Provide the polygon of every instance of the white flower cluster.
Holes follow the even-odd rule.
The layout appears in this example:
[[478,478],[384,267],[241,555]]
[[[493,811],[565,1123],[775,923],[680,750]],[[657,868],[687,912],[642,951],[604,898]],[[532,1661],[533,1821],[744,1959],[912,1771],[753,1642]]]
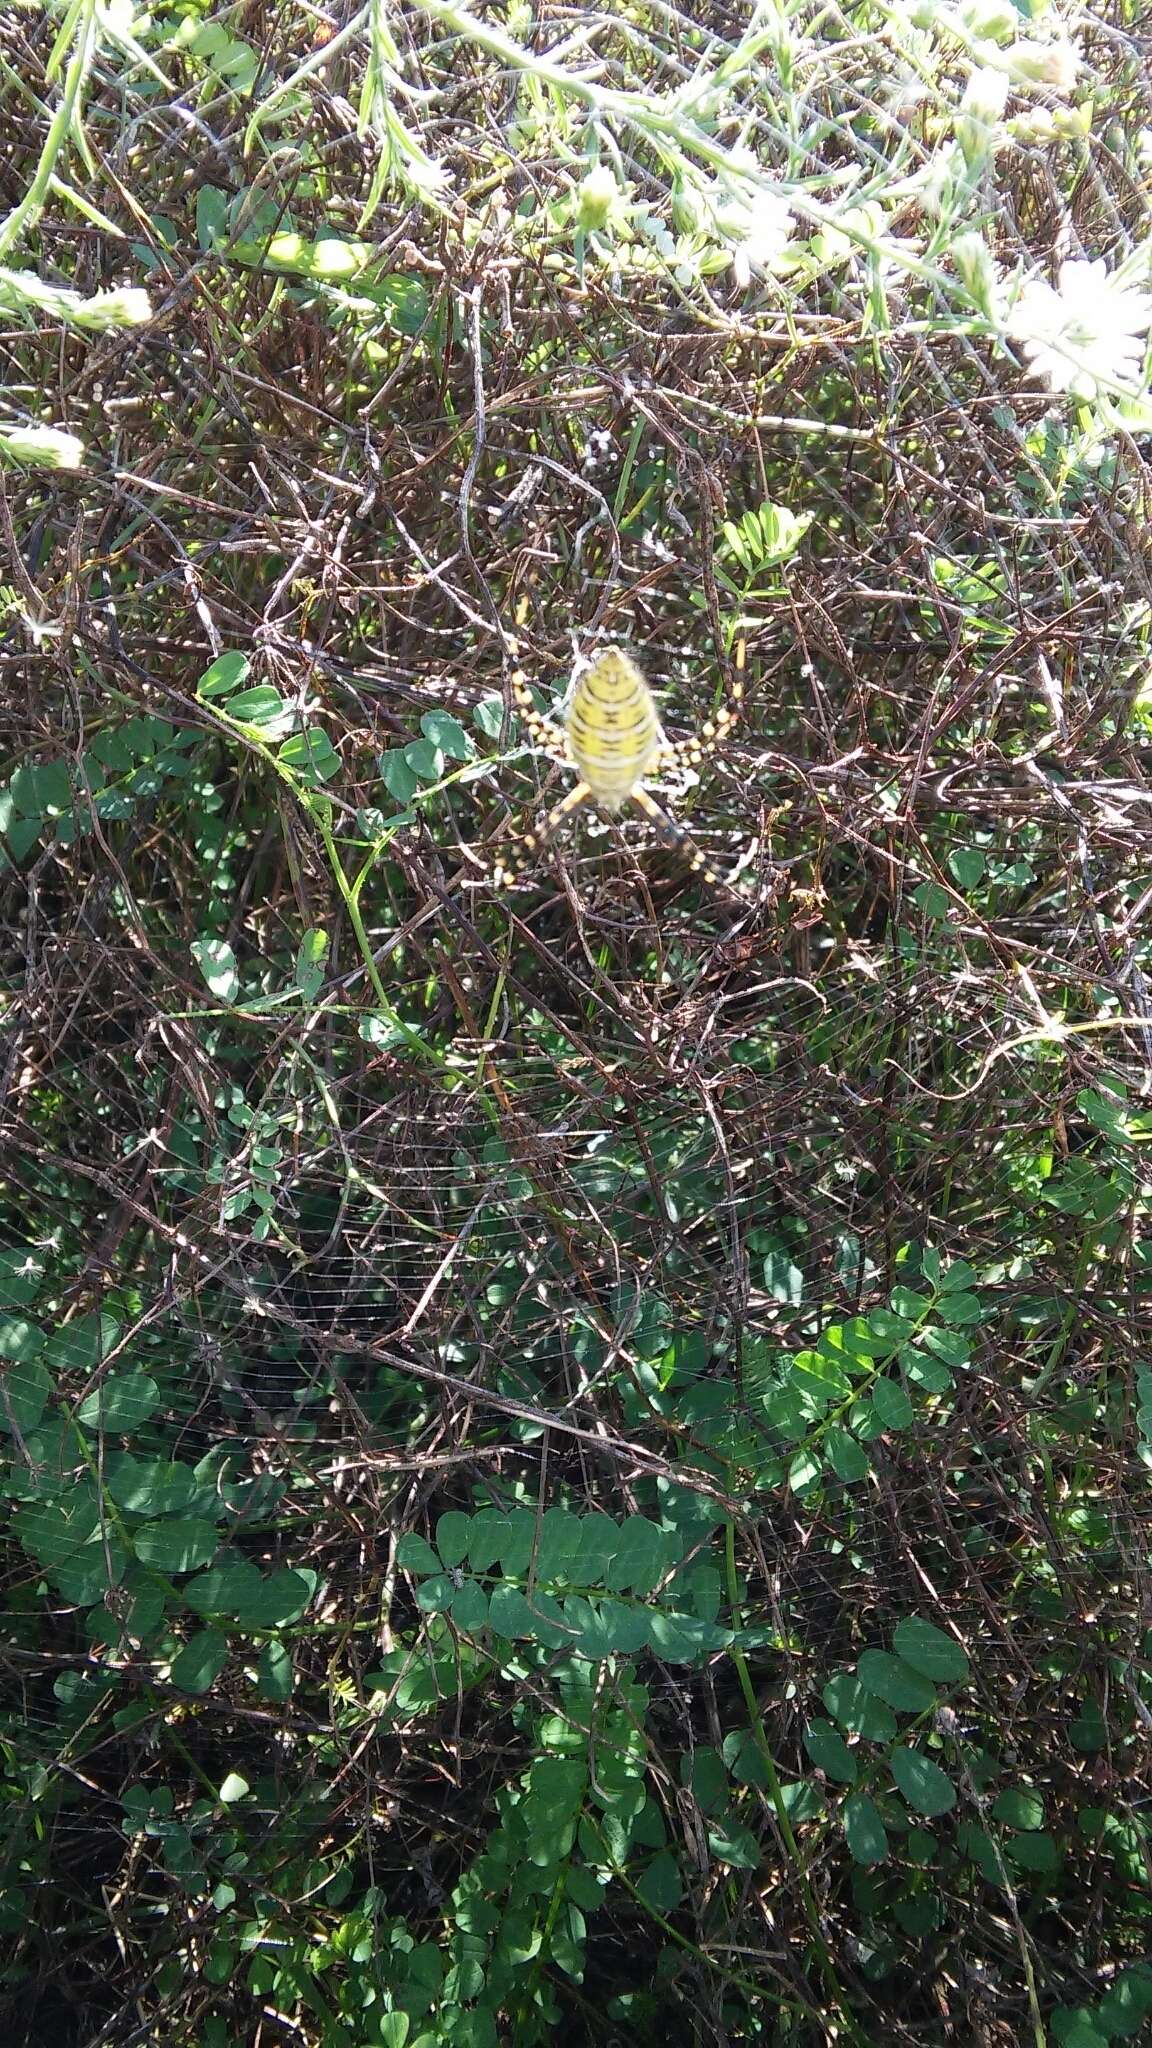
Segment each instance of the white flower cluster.
[[1147,337],[1152,327],[1152,295],[1111,275],[1104,260],[1066,260],[1060,267],[1057,287],[1038,277],[1026,282],[1008,313],[1007,335],[1021,343],[1032,374],[1044,379],[1051,388],[1088,401],[1117,386],[1133,396],[1140,394]]
[[753,273],[768,273],[776,268],[791,238],[794,222],[789,205],[781,196],[769,190],[762,189],[735,193],[718,198],[714,220],[720,237],[731,249],[731,265],[736,282],[742,288],[747,286]]

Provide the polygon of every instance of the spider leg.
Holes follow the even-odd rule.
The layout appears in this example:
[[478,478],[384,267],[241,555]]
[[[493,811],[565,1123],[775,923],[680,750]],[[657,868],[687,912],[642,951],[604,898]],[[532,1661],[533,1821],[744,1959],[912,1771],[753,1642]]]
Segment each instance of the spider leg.
[[536,744],[544,751],[565,760],[569,759],[566,735],[562,727],[553,719],[538,711],[529,690],[526,677],[520,670],[511,676],[511,688],[518,715]]
[[508,886],[520,878],[529,862],[536,857],[567,814],[588,798],[591,794],[588,784],[578,780],[560,802],[551,810],[538,830],[522,832],[514,843],[517,849],[523,849],[523,859],[499,860],[493,868],[493,880],[497,887]]
[[697,769],[709,754],[722,744],[739,716],[743,698],[743,681],[738,677],[732,689],[731,701],[721,705],[714,717],[707,718],[693,735],[678,742],[665,742],[661,751],[660,770],[674,773]]
[[659,837],[684,855],[692,871],[699,874],[710,886],[743,903],[747,900],[734,886],[725,880],[711,864],[688,832],[660,807],[644,788],[639,785],[631,792],[632,799],[651,823]]

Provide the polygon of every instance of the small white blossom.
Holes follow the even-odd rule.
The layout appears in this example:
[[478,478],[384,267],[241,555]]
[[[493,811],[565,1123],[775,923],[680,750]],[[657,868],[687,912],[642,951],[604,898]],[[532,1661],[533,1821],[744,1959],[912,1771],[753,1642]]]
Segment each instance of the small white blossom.
[[746,287],[753,272],[770,272],[776,267],[791,238],[794,223],[789,204],[776,191],[760,190],[747,193],[730,193],[718,199],[714,196],[716,229],[720,237],[731,249],[731,264],[737,283]]
[[1030,106],[1026,111],[1012,118],[1008,125],[1013,140],[1024,146],[1035,146],[1052,141],[1056,132],[1053,112],[1046,106]]
[[1003,59],[1009,76],[1014,82],[1040,84],[1058,93],[1068,94],[1075,85],[1081,62],[1079,53],[1073,44],[1067,41],[1042,42],[1023,38],[1005,50]]
[[38,467],[75,470],[81,468],[85,452],[84,443],[72,434],[46,426],[0,426],[0,453],[14,460]]
[[985,125],[992,125],[1003,115],[1008,96],[1009,82],[1006,72],[998,65],[983,64],[971,70],[960,104],[960,115]]
[[967,163],[971,166],[982,162],[995,147],[1008,96],[1009,80],[1004,70],[990,65],[981,65],[971,72],[956,115],[955,135]]
[[1045,379],[1053,391],[1066,391],[1087,401],[1095,398],[1102,386],[1126,386],[1130,392],[1138,392],[1147,336],[1152,324],[1152,296],[1109,275],[1104,259],[1092,261],[1067,260],[1060,267],[1058,289],[1039,277],[1026,282],[1008,316],[1007,333],[1022,343],[1032,374]]
[[822,264],[828,267],[837,266],[848,261],[866,247],[868,241],[879,242],[885,234],[888,224],[884,209],[875,202],[869,202],[862,206],[848,208],[839,217],[839,225],[821,227],[812,238],[813,253]]

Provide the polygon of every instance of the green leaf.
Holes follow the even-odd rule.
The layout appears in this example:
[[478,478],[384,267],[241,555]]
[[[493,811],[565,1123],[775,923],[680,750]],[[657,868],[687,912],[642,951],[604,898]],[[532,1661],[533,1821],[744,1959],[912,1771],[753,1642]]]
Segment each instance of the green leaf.
[[682,1614],[672,1614],[657,1606],[648,1611],[647,1624],[652,1647],[655,1653],[673,1662],[693,1662],[699,1657],[726,1646],[731,1640],[731,1632],[712,1623]]
[[937,1359],[926,1355],[911,1346],[903,1346],[899,1354],[899,1363],[906,1380],[925,1393],[945,1393],[954,1385],[952,1374],[946,1365]]
[[53,1382],[47,1370],[41,1363],[33,1361],[25,1364],[17,1364],[0,1374],[0,1430],[27,1435],[36,1429],[47,1405]]
[[461,1630],[467,1633],[475,1633],[486,1625],[488,1618],[488,1598],[483,1588],[473,1579],[466,1579],[463,1585],[455,1590],[450,1607],[452,1619]]
[[1144,2019],[1152,2014],[1152,1971],[1145,1963],[1123,1971],[1118,1975],[1099,2006],[1099,2021],[1110,2034],[1122,2038],[1130,2038],[1139,2032]]
[[239,990],[240,985],[235,956],[231,945],[220,939],[208,938],[194,941],[190,949],[212,994],[225,1003],[232,1003]]
[[228,239],[228,211],[226,195],[218,188],[210,184],[199,186],[196,197],[196,231],[198,247],[205,253],[221,242]]
[[898,1623],[893,1634],[893,1648],[903,1661],[928,1679],[944,1683],[962,1683],[968,1679],[970,1666],[968,1654],[954,1639],[926,1620],[913,1616]]
[[442,1564],[450,1568],[461,1564],[468,1553],[472,1517],[457,1511],[449,1511],[439,1517],[436,1528],[436,1551]]
[[1006,1837],[1004,1844],[1005,1856],[1016,1866],[1042,1876],[1052,1875],[1060,1868],[1061,1852],[1055,1839],[1050,1833],[1024,1832]]
[[1019,1787],[1006,1789],[999,1794],[991,1809],[993,1817],[1013,1829],[1025,1831],[1035,1831],[1041,1829],[1044,1823],[1044,1803],[1039,1794],[1029,1788]]
[[454,1591],[452,1578],[445,1574],[440,1574],[424,1579],[417,1589],[416,1595],[417,1603],[426,1612],[443,1612],[450,1606]]
[[237,1620],[248,1602],[259,1597],[262,1579],[257,1567],[239,1556],[224,1554],[213,1567],[188,1583],[182,1590],[182,1597],[188,1606],[203,1617],[217,1615]]
[[914,1324],[912,1319],[885,1307],[878,1307],[870,1312],[867,1319],[872,1332],[890,1346],[898,1344],[912,1334]]
[[948,855],[948,868],[962,889],[971,889],[977,886],[985,872],[986,863],[984,853],[975,848],[956,848]]
[[503,722],[504,710],[503,699],[498,696],[490,696],[477,703],[472,712],[473,721],[481,733],[487,738],[495,740],[499,738]]
[[816,1766],[837,1783],[854,1784],[858,1776],[857,1760],[840,1735],[828,1722],[817,1720],[805,1729],[803,1737],[804,1745]]
[[881,1378],[876,1381],[871,1392],[872,1403],[884,1430],[897,1431],[908,1427],[914,1421],[914,1410],[905,1389],[898,1382]]
[[74,793],[67,763],[61,760],[38,763],[25,763],[11,779],[10,790],[19,808],[29,815],[38,819],[65,811],[71,806]]
[[866,1867],[883,1862],[888,1856],[888,1836],[878,1809],[872,1799],[864,1795],[853,1795],[845,1801],[841,1816],[848,1848],[854,1861]]
[[630,1589],[643,1597],[650,1594],[663,1576],[671,1560],[665,1534],[652,1522],[641,1516],[628,1516],[619,1526],[617,1547],[606,1575],[608,1589],[617,1592]]
[[19,1317],[0,1315],[0,1356],[28,1364],[37,1358],[44,1348],[46,1340],[45,1332],[37,1325]]
[[631,1605],[609,1598],[598,1602],[598,1611],[606,1643],[612,1651],[625,1655],[631,1655],[649,1647],[652,1640],[650,1611],[642,1605]]
[[897,1745],[891,1752],[889,1761],[894,1779],[905,1800],[917,1812],[927,1817],[935,1817],[950,1811],[956,1802],[956,1791],[951,1781],[942,1769],[919,1751],[905,1745]]
[[136,1553],[142,1563],[167,1573],[190,1572],[207,1563],[217,1550],[220,1540],[217,1531],[209,1521],[190,1517],[147,1523],[137,1531],[133,1540]]
[[708,1828],[707,1837],[709,1850],[717,1860],[735,1868],[751,1870],[758,1869],[762,1860],[762,1853],[759,1843],[751,1830],[730,1820],[724,1828]]
[[428,740],[441,754],[458,761],[466,761],[473,757],[475,749],[469,736],[459,722],[448,712],[434,708],[421,718],[421,730]]
[[293,1669],[290,1651],[281,1641],[273,1640],[264,1645],[257,1664],[257,1689],[261,1697],[272,1702],[281,1704],[290,1699],[293,1687]]
[[823,1474],[823,1461],[815,1448],[799,1451],[790,1462],[788,1469],[788,1486],[794,1493],[801,1495],[817,1485]]
[[952,902],[946,890],[934,883],[924,882],[912,891],[912,899],[923,912],[926,918],[935,921],[947,917]]
[[653,1911],[666,1917],[677,1909],[683,1897],[683,1884],[678,1864],[674,1856],[665,1849],[656,1853],[636,1880],[636,1889],[645,1904]]
[[114,1434],[126,1435],[133,1432],[154,1413],[160,1402],[160,1392],[156,1381],[138,1368],[123,1373],[109,1375],[78,1408],[77,1417],[82,1425]]
[[964,1292],[942,1296],[938,1305],[938,1313],[946,1322],[956,1325],[968,1325],[978,1323],[983,1317],[983,1306],[975,1294]]
[[444,770],[444,757],[440,750],[427,739],[407,743],[403,750],[405,760],[419,782],[436,782]]
[[404,1534],[397,1545],[396,1560],[401,1567],[417,1575],[439,1574],[443,1563],[422,1535],[411,1531]]
[[583,1528],[584,1518],[560,1508],[549,1508],[541,1518],[536,1565],[538,1578],[547,1583],[567,1582],[579,1576],[592,1584],[598,1575],[588,1573],[584,1565]]
[[405,2012],[397,2010],[380,2015],[377,2025],[381,2048],[404,2048],[408,2038],[410,2023],[409,2015]]
[[[40,835],[41,823],[40,819],[26,820],[13,819],[5,829],[5,838],[13,861],[18,862],[28,853]],[[0,861],[0,870],[4,866]]]
[[14,1527],[20,1541],[45,1567],[52,1568],[72,1557],[95,1537],[100,1524],[100,1510],[92,1493],[80,1487],[57,1500],[30,1505],[19,1510],[14,1519]]
[[243,654],[233,651],[221,654],[202,675],[197,686],[197,695],[203,700],[227,695],[243,683],[249,672],[249,661]]
[[715,1813],[727,1804],[729,1791],[728,1774],[720,1753],[711,1746],[701,1745],[693,1751],[682,1753],[679,1770],[681,1783],[691,1790],[694,1798],[705,1814]]
[[844,1483],[854,1483],[866,1478],[872,1469],[866,1451],[849,1431],[838,1425],[830,1425],[826,1432],[824,1442],[825,1453],[835,1475]]
[[725,1737],[722,1750],[723,1758],[734,1781],[739,1784],[750,1784],[762,1789],[767,1788],[770,1781],[767,1763],[750,1730],[745,1729],[731,1732]]
[[958,1330],[930,1327],[921,1331],[917,1341],[920,1346],[932,1352],[949,1366],[962,1367],[969,1363],[971,1355],[971,1346]]
[[193,1637],[184,1646],[173,1661],[170,1674],[172,1684],[184,1691],[194,1694],[202,1694],[208,1691],[225,1665],[228,1655],[227,1638],[215,1630],[206,1630]]
[[825,1686],[821,1696],[827,1711],[849,1732],[875,1743],[887,1743],[897,1735],[898,1725],[890,1709],[864,1687],[854,1673],[842,1672],[834,1676]]
[[279,1628],[298,1621],[303,1615],[315,1593],[319,1582],[318,1574],[310,1568],[285,1568],[277,1570],[267,1577],[258,1574],[256,1583],[230,1610],[238,1625],[245,1629],[265,1630]]
[[857,1674],[865,1688],[898,1712],[919,1714],[933,1709],[938,1701],[935,1688],[929,1680],[913,1669],[900,1658],[874,1648],[862,1653],[857,1663]]
[[786,1305],[796,1307],[801,1304],[804,1287],[804,1277],[800,1268],[796,1266],[786,1248],[779,1246],[769,1250],[764,1260],[763,1274],[765,1290],[777,1301]]
[[1052,2035],[1062,2048],[1107,2048],[1111,2036],[1094,2025],[1094,2017],[1090,2009],[1085,2007],[1075,2008],[1059,2007],[1052,2015]]
[[305,932],[297,953],[294,971],[294,981],[305,1002],[313,1002],[322,986],[329,947],[328,933],[317,927]]
[[261,684],[242,691],[232,697],[227,706],[228,715],[239,722],[258,728],[273,725],[284,718],[286,708],[284,700],[278,691],[269,684]]
[[394,1020],[381,1014],[373,1013],[362,1017],[359,1028],[359,1037],[381,1051],[387,1051],[407,1042],[405,1033]]
[[381,778],[389,792],[401,805],[407,804],[419,787],[419,778],[408,761],[404,749],[392,749],[382,755],[378,761]]
[[329,737],[323,729],[315,727],[289,737],[280,748],[277,757],[281,764],[296,771],[304,782],[314,787],[317,782],[331,780],[340,772],[340,761]]
[[957,1842],[962,1854],[977,1867],[987,1882],[994,1885],[1001,1881],[1001,1872],[994,1843],[985,1830],[972,1822],[960,1822],[956,1830]]

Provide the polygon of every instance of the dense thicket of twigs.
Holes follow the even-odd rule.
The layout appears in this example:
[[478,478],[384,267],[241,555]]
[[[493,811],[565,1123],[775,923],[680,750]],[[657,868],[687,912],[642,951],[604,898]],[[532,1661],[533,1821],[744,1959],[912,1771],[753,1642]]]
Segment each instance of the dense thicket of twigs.
[[[1135,707],[1147,664],[1147,440],[1114,435],[1095,468],[1060,452],[1061,412],[1008,354],[889,283],[889,331],[870,335],[843,271],[789,305],[770,285],[576,262],[518,227],[568,175],[530,140],[507,162],[517,87],[488,54],[418,25],[436,96],[421,139],[456,179],[441,211],[389,196],[370,218],[374,286],[327,286],[259,261],[271,200],[301,236],[354,231],[376,170],[373,138],[357,136],[358,43],[316,73],[277,153],[243,154],[250,103],[164,57],[175,92],[123,88],[123,57],[105,49],[86,83],[87,199],[124,239],[55,198],[35,232],[34,267],[91,294],[148,261],[153,322],[95,337],[13,317],[0,339],[9,394],[87,442],[78,473],[6,472],[0,747],[26,829],[0,876],[5,1041],[0,1239],[45,1268],[34,1306],[62,1415],[128,1364],[159,1390],[140,1426],[98,1440],[142,1459],[224,1459],[232,1546],[262,1568],[312,1568],[321,1591],[290,1639],[295,1689],[252,1688],[259,1630],[205,1688],[165,1675],[194,1624],[176,1600],[155,1633],[117,1634],[126,1599],[70,1596],[28,1534],[38,1454],[14,1424],[1,1660],[11,1825],[0,1843],[5,2039],[39,2043],[397,2041],[323,1997],[204,1967],[227,1906],[308,1946],[359,1909],[446,1946],[446,1900],[494,1834],[497,1795],[523,1778],[557,1682],[546,1657],[443,1672],[443,1698],[377,1732],[369,1677],[426,1626],[395,1539],[486,1503],[657,1516],[672,1496],[731,1513],[754,1693],[781,1777],[820,1795],[788,1844],[766,1793],[742,1794],[758,1858],[716,1861],[680,1760],[748,1725],[730,1658],[635,1658],[649,1766],[684,1891],[659,1917],[621,1884],[588,1917],[584,1977],[541,1967],[552,2018],[585,2039],[821,2040],[837,1993],[863,2040],[1011,2043],[1034,2039],[1036,2013],[1090,2005],[1143,1949],[1147,1468],[1135,1418],[1148,1315],[1138,1118],[1148,1079],[1146,733]],[[969,1823],[1008,1781],[1034,1794],[1057,1841],[1056,1867],[945,1865],[936,1915],[899,1914],[895,1868],[853,1863],[802,1735],[829,1680],[917,1614],[965,1644],[973,1678],[939,1720]],[[748,645],[743,720],[676,807],[721,866],[744,851],[744,904],[708,896],[641,823],[580,813],[526,890],[500,895],[488,879],[504,837],[563,782],[496,713],[514,660],[551,696],[580,650],[625,642],[659,689],[673,734],[697,728],[732,682],[736,618]],[[776,1409],[785,1360],[916,1279],[909,1244],[973,1267],[970,1358],[948,1395],[869,1443],[867,1481],[806,1483]],[[1021,146],[994,224],[1002,261],[1128,245],[1148,230],[1148,201],[1105,132],[1071,164]],[[256,1790],[240,1830],[248,1869],[197,1890],[156,1837],[124,1836],[124,1787],[168,1786],[176,1820],[234,1771]],[[57,90],[44,71],[59,21],[29,8],[4,25],[2,203],[28,190]],[[335,749],[334,770],[305,793],[197,682],[229,650]],[[1121,138],[1150,120],[1139,46],[1103,20],[1085,40]],[[812,519],[795,559],[746,576],[723,529],[766,501]],[[307,52],[311,23],[257,8],[232,25],[274,77]],[[253,193],[255,256],[195,235],[204,190]],[[425,775],[394,766],[423,734],[468,736]],[[320,990],[292,982],[303,933],[330,935]],[[504,2039],[544,2039],[529,1993],[503,2008]],[[848,59],[828,70],[828,117],[849,135]],[[120,802],[93,802],[92,759],[137,720],[103,769]],[[210,987],[192,947],[236,964]]]

